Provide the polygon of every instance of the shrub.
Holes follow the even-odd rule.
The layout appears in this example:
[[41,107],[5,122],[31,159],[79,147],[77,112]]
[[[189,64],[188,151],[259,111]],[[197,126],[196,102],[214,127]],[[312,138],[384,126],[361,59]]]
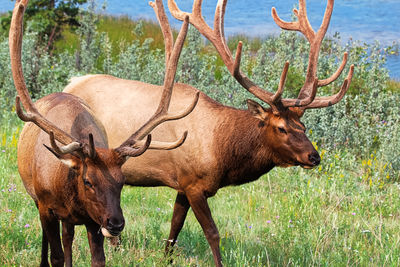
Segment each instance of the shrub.
[[[308,128],[310,137],[322,149],[345,149],[360,159],[368,160],[372,154],[378,165],[388,167],[372,169],[376,176],[397,178],[400,173],[400,131],[399,126],[400,97],[384,66],[387,54],[392,52],[391,48],[383,48],[379,43],[367,44],[351,40],[343,46],[340,34],[335,34],[332,38],[324,41],[321,49],[318,72],[320,79],[329,77],[340,65],[342,56],[345,51],[349,52],[349,63],[356,65],[352,83],[348,93],[341,102],[331,107],[307,111],[303,119]],[[91,73],[107,73],[122,78],[139,80],[155,84],[161,84],[164,76],[164,55],[161,49],[151,49],[152,39],[142,37],[142,24],[138,23],[132,34],[141,37],[128,44],[122,42],[116,50],[106,33],[97,31],[96,23],[100,18],[94,13],[95,5],[89,4],[87,12],[80,12],[79,47],[75,54],[64,52],[51,57],[43,47],[37,46],[37,35],[27,32],[24,37],[23,50],[23,65],[27,84],[34,98],[56,91],[61,91],[68,81],[73,76]],[[294,32],[282,32],[279,36],[266,39],[251,49],[244,44],[241,69],[260,86],[270,91],[276,90],[285,60],[291,62],[284,97],[296,97],[304,79],[308,61],[309,42]],[[254,98],[233,79],[217,55],[210,49],[196,30],[190,27],[186,45],[183,50],[177,74],[177,80],[196,87],[223,104],[244,108],[246,98]],[[13,108],[15,95],[10,69],[7,39],[0,41],[0,66],[3,71],[0,75],[1,96],[0,103],[2,109],[1,120],[9,119],[8,111]],[[336,82],[319,90],[318,95],[333,94],[339,89],[348,70],[348,65],[342,75]],[[117,56],[113,56],[115,50],[120,51]]]

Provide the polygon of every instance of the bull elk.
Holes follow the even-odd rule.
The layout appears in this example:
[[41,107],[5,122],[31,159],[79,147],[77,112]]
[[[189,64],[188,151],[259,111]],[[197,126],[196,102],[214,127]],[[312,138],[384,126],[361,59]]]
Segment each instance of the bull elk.
[[[136,186],[167,186],[177,190],[169,237],[165,248],[167,253],[171,251],[183,226],[189,209],[191,207],[202,228],[213,253],[215,265],[222,266],[219,244],[220,237],[207,202],[208,198],[215,195],[220,188],[231,185],[238,185],[253,181],[276,167],[300,166],[304,168],[311,168],[320,164],[320,157],[305,133],[305,127],[300,120],[306,110],[331,106],[340,101],[348,89],[351,81],[354,69],[353,64],[338,94],[326,97],[316,97],[317,88],[331,83],[339,77],[347,62],[348,54],[344,54],[342,63],[336,72],[328,79],[319,79],[316,75],[319,50],[330,21],[334,0],[329,0],[320,29],[316,33],[312,28],[307,17],[305,0],[300,0],[299,10],[293,9],[298,20],[293,22],[285,22],[278,17],[276,10],[272,7],[272,15],[276,23],[283,29],[301,32],[310,43],[309,61],[305,81],[296,100],[282,98],[289,62],[285,63],[277,91],[273,93],[264,90],[251,81],[240,69],[242,43],[239,42],[234,58],[226,43],[223,24],[227,0],[219,0],[216,9],[213,30],[208,26],[201,15],[201,0],[195,0],[192,13],[181,12],[173,0],[168,0],[168,6],[173,16],[181,21],[188,16],[190,23],[200,31],[215,47],[232,76],[247,90],[271,108],[265,108],[255,101],[247,100],[248,110],[242,110],[222,105],[201,92],[199,102],[193,112],[178,123],[172,122],[164,124],[153,131],[153,135],[159,138],[172,138],[184,129],[188,129],[191,134],[179,150],[165,151],[159,153],[149,152],[136,160],[129,159],[121,169],[126,177],[126,184]],[[152,112],[162,91],[162,87],[135,81],[125,80],[105,75],[91,75],[73,79],[64,91],[80,97],[89,103],[93,111],[104,124],[111,145],[118,144]],[[172,98],[172,106],[178,108],[187,104],[198,90],[188,85],[179,83],[174,86]],[[162,11],[162,0],[157,0],[153,6]],[[164,30],[165,35],[171,34]]]
[[[125,178],[121,170],[122,164],[129,158],[139,156],[148,149],[165,150],[177,148],[184,142],[187,132],[176,142],[151,142],[150,132],[157,126],[166,121],[180,119],[192,111],[197,102],[197,97],[183,112],[174,114],[168,111],[177,64],[188,28],[188,19],[184,23],[168,60],[167,68],[162,96],[155,114],[130,136],[122,141],[120,145],[113,149],[108,148],[107,136],[103,126],[87,104],[82,99],[67,93],[54,93],[39,99],[34,105],[31,99],[24,80],[21,60],[23,17],[28,0],[17,1],[13,13],[9,38],[12,73],[18,95],[16,99],[16,110],[20,119],[27,122],[21,133],[18,145],[18,169],[26,190],[33,199],[39,211],[43,234],[42,241],[41,266],[48,266],[48,247],[50,243],[51,264],[55,266],[72,266],[72,245],[75,225],[86,225],[91,253],[91,266],[105,266],[105,259],[103,245],[104,237],[116,236],[123,230],[125,222],[120,205],[120,197]],[[59,221],[62,221],[62,235],[63,251],[60,238]],[[20,101],[26,111],[21,110]]]

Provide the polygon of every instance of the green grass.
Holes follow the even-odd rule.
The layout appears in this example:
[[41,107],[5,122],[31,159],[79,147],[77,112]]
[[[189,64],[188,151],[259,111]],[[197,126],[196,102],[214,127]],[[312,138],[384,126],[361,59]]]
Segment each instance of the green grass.
[[400,93],[400,81],[392,80],[390,80],[387,85],[387,90],[392,92],[395,93]]
[[[357,160],[344,150],[328,152],[319,148],[323,158],[320,168],[305,170],[298,168],[275,169],[255,182],[240,186],[221,189],[217,195],[208,201],[220,231],[223,262],[227,266],[268,266],[301,265],[342,266],[346,265],[367,266],[398,266],[400,262],[399,185],[386,178],[383,172],[380,182],[369,180],[367,173],[375,173],[373,156],[362,160]],[[12,117],[11,122],[3,123],[1,128],[0,175],[0,262],[6,266],[27,266],[38,265],[40,261],[41,231],[38,213],[33,202],[26,193],[18,174],[16,163],[16,142],[22,123],[14,123]],[[167,266],[163,253],[164,242],[168,235],[175,192],[167,188],[146,188],[124,187],[122,195],[122,206],[126,222],[121,245],[114,249],[107,241],[105,247],[107,266]],[[189,212],[188,218],[180,235],[174,259],[176,266],[213,266],[212,255],[201,229],[193,214]],[[75,266],[86,266],[90,264],[89,249],[84,227],[78,225],[75,237],[73,255]]]
[[[163,37],[159,26],[156,22],[148,20],[140,20],[135,21],[126,16],[120,16],[102,15],[99,20],[97,27],[98,32],[106,33],[113,46],[112,56],[117,56],[120,52],[120,44],[128,45],[137,39],[141,43],[147,38],[152,38],[153,40],[150,46],[153,49],[159,48],[164,49]],[[78,48],[79,40],[77,34],[70,29],[67,28],[63,30],[61,38],[55,43],[55,49],[56,53],[66,50],[73,52]],[[134,31],[139,22],[142,24],[142,34],[138,36],[134,34]]]

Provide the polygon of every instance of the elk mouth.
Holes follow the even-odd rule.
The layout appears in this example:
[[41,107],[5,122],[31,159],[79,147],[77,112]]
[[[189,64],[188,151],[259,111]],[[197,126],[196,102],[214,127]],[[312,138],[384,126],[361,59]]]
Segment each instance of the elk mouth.
[[101,227],[101,231],[103,235],[104,236],[109,238],[118,236],[118,235],[122,232],[113,230],[109,229],[104,228],[106,227]]
[[311,169],[315,167],[316,166],[318,165],[309,165],[299,164],[299,166],[305,169]]
[[304,160],[298,160],[296,161],[296,165],[301,167],[305,169],[311,169],[319,165],[321,160],[321,159],[317,151],[315,151],[311,153],[304,157],[301,158]]
[[311,169],[317,166],[320,163],[316,164],[318,163],[307,163],[296,161],[294,165],[297,166],[299,166],[304,169]]
[[124,220],[121,224],[117,225],[114,225],[109,223],[109,219],[106,219],[107,222],[103,224],[98,224],[100,225],[100,229],[99,230],[103,235],[105,237],[109,238],[119,236],[122,231],[124,227]]

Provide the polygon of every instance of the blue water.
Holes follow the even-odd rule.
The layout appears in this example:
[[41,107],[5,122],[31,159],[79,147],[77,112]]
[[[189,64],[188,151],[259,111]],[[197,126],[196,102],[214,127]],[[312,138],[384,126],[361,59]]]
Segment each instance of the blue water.
[[[350,39],[371,43],[377,40],[383,45],[387,46],[396,42],[400,43],[400,0],[336,0],[330,26],[326,35],[332,35],[336,32],[340,32],[343,41],[346,42]],[[253,36],[264,36],[279,33],[280,29],[273,21],[271,15],[271,7],[275,6],[280,17],[285,20],[290,20],[293,6],[299,2],[296,0],[229,0],[225,20],[225,31],[227,35],[238,33],[243,33]],[[128,15],[133,18],[142,18],[155,19],[154,11],[148,4],[148,0],[107,0],[107,12],[116,15]],[[310,21],[314,29],[318,28],[322,20],[327,1],[317,0],[307,0],[307,10]],[[387,66],[390,72],[391,77],[400,80],[400,56],[393,56],[388,59]],[[203,0],[203,14],[209,24],[212,25],[215,8],[217,0]],[[192,0],[175,0],[184,11],[191,11]],[[7,0],[1,0],[0,12],[11,10],[14,2]],[[170,18],[172,25],[177,27],[180,23]],[[98,0],[99,4],[103,0]]]

